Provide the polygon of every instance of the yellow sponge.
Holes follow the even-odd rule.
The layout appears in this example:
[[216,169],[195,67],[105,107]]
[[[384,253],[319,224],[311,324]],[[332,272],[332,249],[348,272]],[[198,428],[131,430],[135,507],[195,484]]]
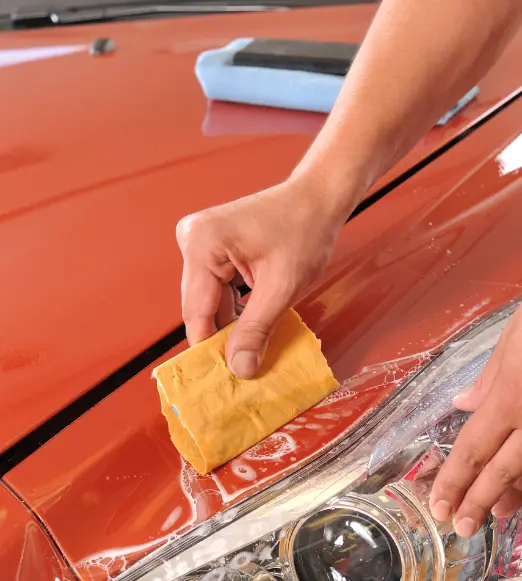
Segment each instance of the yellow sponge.
[[286,312],[277,326],[270,341],[264,361],[258,377],[252,380],[240,380],[231,373],[226,365],[225,352],[226,342],[234,323],[154,369],[153,374],[157,381],[163,412],[167,420],[171,437],[180,454],[200,473],[205,474],[225,463],[251,447],[323,399],[339,386],[321,352],[320,342],[302,321],[298,314],[291,309]]

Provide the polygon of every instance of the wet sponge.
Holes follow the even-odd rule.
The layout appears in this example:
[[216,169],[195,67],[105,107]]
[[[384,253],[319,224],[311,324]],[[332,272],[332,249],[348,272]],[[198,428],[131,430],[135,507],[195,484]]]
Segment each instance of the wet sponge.
[[154,369],[153,374],[157,381],[163,412],[167,420],[171,437],[180,454],[202,474],[210,472],[248,449],[323,399],[339,386],[332,373],[320,349],[320,342],[293,310],[288,310],[281,319],[270,341],[264,362],[257,378],[252,380],[239,380],[228,370],[225,358],[225,346],[233,324]]

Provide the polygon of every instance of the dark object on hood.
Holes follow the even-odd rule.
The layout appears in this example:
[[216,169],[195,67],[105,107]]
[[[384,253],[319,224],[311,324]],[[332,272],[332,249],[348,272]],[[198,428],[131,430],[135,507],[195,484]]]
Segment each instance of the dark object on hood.
[[359,48],[359,44],[280,39],[269,39],[255,38],[249,44],[234,55],[233,61],[234,65],[296,70],[345,76],[353,61]]

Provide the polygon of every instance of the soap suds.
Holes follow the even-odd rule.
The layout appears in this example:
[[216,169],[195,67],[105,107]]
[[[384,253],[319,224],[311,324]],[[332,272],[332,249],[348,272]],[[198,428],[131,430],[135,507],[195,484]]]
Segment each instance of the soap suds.
[[[146,554],[166,543],[171,540],[178,537],[174,534],[169,534],[146,543],[125,547],[109,549],[86,557],[75,564],[78,569],[90,569],[95,568],[100,569],[105,572],[107,581],[111,581],[126,570],[128,566]],[[88,571],[86,572],[92,577]]]
[[348,382],[346,382],[328,396],[318,404],[316,405],[314,409],[318,409],[342,400],[351,398],[355,396],[358,392],[351,390],[347,388]]
[[297,447],[295,440],[288,434],[284,432],[275,432],[267,438],[253,447],[243,454],[244,458],[252,460],[273,460],[278,459],[295,450]]
[[[459,319],[444,331],[444,335],[447,337],[452,337],[473,322],[475,317],[482,309],[490,304],[491,300],[488,298],[472,306],[461,314]],[[427,344],[435,344],[437,340],[430,340]],[[464,309],[465,304],[461,304],[460,307]]]
[[[175,533],[171,533],[142,544],[118,548],[108,549],[81,559],[76,565],[79,569],[101,569],[105,573],[107,581],[111,581],[127,569],[130,564],[167,542],[178,537]],[[182,464],[179,479],[181,489],[190,507],[190,516],[178,527],[192,525],[196,519],[196,501],[191,495],[193,478],[199,476],[197,472],[182,459]],[[181,505],[172,510],[160,529],[164,532],[178,521],[182,513]]]
[[257,473],[251,466],[244,462],[239,459],[235,459],[230,463],[233,473],[240,478],[244,480],[250,481],[254,481],[257,477]]
[[320,414],[315,414],[315,418],[317,419],[332,420],[336,420],[340,419],[340,415],[336,413],[322,413]]
[[233,492],[230,492],[226,489],[217,473],[211,473],[211,477],[215,484],[217,488],[222,499],[224,505],[228,505],[244,492],[244,489],[237,490]]
[[186,524],[189,525],[193,524],[196,519],[197,514],[196,511],[196,501],[192,495],[192,481],[199,476],[195,469],[191,466],[180,456],[182,463],[182,469],[180,475],[180,483],[181,489],[188,502],[191,510],[191,516]]

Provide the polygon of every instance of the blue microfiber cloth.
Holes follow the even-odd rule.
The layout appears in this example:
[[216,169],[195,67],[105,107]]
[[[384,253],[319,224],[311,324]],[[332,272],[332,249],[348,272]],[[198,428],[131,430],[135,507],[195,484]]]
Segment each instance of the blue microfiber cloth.
[[[196,64],[196,75],[207,98],[213,100],[324,113],[330,113],[343,84],[344,77],[335,75],[293,70],[273,69],[262,67],[240,66],[233,65],[234,54],[249,44],[253,38],[239,38],[222,48],[204,52],[199,55]],[[479,91],[478,87],[474,87],[449,111],[436,124],[443,125],[472,100],[476,97]]]

